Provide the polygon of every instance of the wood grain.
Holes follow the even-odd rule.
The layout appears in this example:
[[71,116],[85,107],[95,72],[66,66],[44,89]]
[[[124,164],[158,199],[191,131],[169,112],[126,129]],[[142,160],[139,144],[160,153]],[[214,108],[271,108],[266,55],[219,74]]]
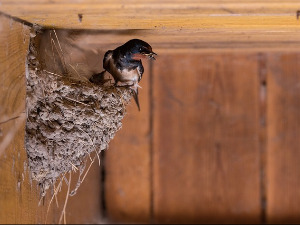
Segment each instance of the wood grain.
[[268,85],[267,126],[268,142],[267,149],[267,221],[270,223],[300,223],[300,190],[299,186],[300,182],[300,167],[299,160],[300,154],[299,147],[300,143],[299,138],[300,133],[299,120],[300,108],[299,104],[300,98],[300,53],[279,53],[275,54],[269,54],[267,58],[267,81]]
[[92,50],[99,49],[99,51],[107,51],[107,49],[113,49],[131,39],[138,38],[147,41],[159,55],[163,53],[173,54],[184,53],[220,52],[237,52],[250,51],[255,53],[259,51],[279,51],[292,52],[299,51],[300,47],[300,41],[297,29],[290,30],[287,28],[281,28],[281,30],[272,29],[260,30],[251,30],[243,31],[239,30],[217,29],[184,29],[180,30],[172,29],[148,30],[119,30],[105,31],[101,30],[95,31],[89,31],[85,30],[77,31],[73,31],[74,35],[73,36],[81,48],[89,48]]
[[[128,114],[125,118],[123,128],[112,142],[106,156],[106,172],[105,197],[108,217],[117,222],[159,222],[167,223],[176,222],[186,223],[209,222],[250,223],[261,222],[261,197],[260,188],[261,164],[259,150],[264,151],[264,146],[259,147],[260,135],[259,120],[263,114],[259,100],[259,66],[256,51],[271,52],[267,56],[267,145],[266,176],[267,223],[299,222],[299,206],[300,200],[298,150],[299,85],[300,79],[299,56],[300,42],[299,35],[300,22],[296,20],[296,12],[299,8],[299,0],[281,1],[277,0],[253,1],[222,0],[202,1],[164,1],[152,0],[145,2],[129,0],[125,4],[118,0],[106,1],[30,0],[1,0],[0,11],[26,21],[50,28],[93,29],[86,32],[100,37],[83,39],[81,44],[102,51],[115,47],[131,38],[140,38],[149,42],[159,55],[154,65],[153,98],[151,96],[149,76],[146,72],[141,84],[140,97],[142,111],[138,112],[134,103],[128,108]],[[25,59],[29,37],[29,28],[2,15],[0,19],[0,145],[0,223],[44,223],[50,196],[46,197],[42,205],[38,207],[39,193],[35,183],[30,182],[26,165],[26,153],[24,147],[24,122],[25,98]],[[93,169],[77,195],[71,198],[67,210],[67,221],[71,223],[99,222],[100,196],[99,170],[95,164]],[[57,222],[60,211],[52,205],[47,222]],[[153,110],[153,137],[150,122]],[[64,189],[59,198],[63,203],[65,193]],[[5,148],[1,149],[6,140],[10,140]],[[77,16],[83,14],[82,22]]]
[[[26,93],[25,68],[25,61],[28,49],[30,28],[5,16],[0,15],[0,94],[0,181],[0,222],[5,224],[10,223],[16,224],[21,223],[25,224],[57,223],[62,209],[56,207],[53,201],[47,216],[47,211],[50,200],[52,196],[50,190],[39,206],[40,197],[39,188],[36,182],[31,181],[27,165],[27,157],[24,144],[25,124],[26,117],[25,112],[25,97]],[[88,222],[93,223],[100,222],[100,172],[99,167],[95,164],[76,195],[70,198],[67,210],[67,222],[76,223],[84,223]],[[63,189],[59,196],[59,205],[62,206],[64,202],[67,190]],[[74,181],[73,187],[76,185]]]
[[[94,224],[103,223],[101,208],[101,197],[102,185],[101,180],[100,169],[98,161],[94,161],[94,162],[89,172],[84,181],[79,188],[75,196],[69,196],[67,204],[66,213],[66,222],[69,224]],[[55,210],[55,223],[58,223],[65,200],[67,191],[67,185],[64,181],[62,191],[58,195],[59,206],[57,209],[55,202],[53,202],[53,207]],[[72,173],[71,186],[71,190],[75,189],[78,179],[78,174]],[[69,179],[69,175],[67,173],[66,177]]]
[[[255,27],[259,28],[285,26],[294,27],[298,27],[298,23],[295,19],[295,13],[299,6],[297,1],[266,1],[262,2],[256,1],[200,1],[162,1],[154,0],[145,2],[141,2],[136,0],[123,2],[121,1],[85,1],[81,2],[75,1],[28,1],[18,2],[18,8],[15,1],[3,0],[0,9],[1,11],[11,15],[28,21],[34,23],[49,27],[97,29],[143,29],[176,28],[211,28],[230,27],[234,29],[243,27],[248,28]],[[79,13],[83,15],[82,22],[78,17]]]
[[[119,0],[110,1],[106,0],[100,2],[91,0],[81,1],[35,0],[25,1],[18,1],[2,0],[0,7],[0,11],[26,21],[50,28],[84,29],[103,30],[109,31],[116,30],[149,30],[153,38],[161,42],[165,45],[170,42],[176,47],[178,43],[185,42],[185,45],[180,44],[181,48],[195,49],[195,40],[202,39],[201,44],[196,46],[206,49],[211,46],[215,49],[220,48],[220,44],[224,48],[237,48],[245,44],[249,50],[256,47],[261,48],[271,46],[284,49],[287,46],[291,49],[300,47],[298,36],[300,31],[300,23],[296,18],[296,12],[299,8],[298,1],[293,0],[285,1],[258,1],[248,0],[244,1],[230,0],[199,1],[191,0],[161,1],[157,0],[143,1],[132,0],[124,2]],[[170,32],[171,38],[165,38],[160,36],[161,32]],[[82,19],[79,19],[78,13],[82,15]],[[291,37],[295,42],[290,42]],[[263,42],[256,42],[263,39]],[[211,38],[206,38],[208,34]],[[277,44],[272,43],[277,40]]]
[[149,81],[150,77],[149,70],[149,63],[143,62],[145,72],[140,83],[139,97],[140,101],[141,111],[139,112],[132,98],[131,104],[127,108],[127,113],[123,121],[123,127],[116,135],[115,139],[111,143],[109,148],[106,152],[105,169],[106,169],[105,192],[105,198],[108,218],[113,221],[124,223],[128,222],[143,223],[150,221],[151,194],[150,185],[151,180],[150,173],[150,116]]
[[154,96],[153,165],[154,221],[162,223],[216,223],[220,222],[238,223],[247,222],[254,223],[260,221],[259,151],[258,134],[258,105],[259,101],[258,92],[259,79],[257,74],[258,70],[257,58],[255,54],[205,54],[191,55],[187,54],[169,55],[163,55],[154,66],[154,81],[153,86]]
[[[25,109],[25,95],[26,91],[25,78],[25,59],[27,52],[29,40],[29,28],[6,17],[0,15],[0,81],[0,123],[0,147],[1,145],[0,154],[0,223],[44,223],[43,219],[45,215],[45,206],[38,207],[39,196],[38,189],[35,183],[31,183],[28,174],[26,163],[26,153],[24,145]],[[20,118],[12,119],[18,116]],[[48,202],[46,197],[45,203]],[[3,144],[6,142],[5,147]]]

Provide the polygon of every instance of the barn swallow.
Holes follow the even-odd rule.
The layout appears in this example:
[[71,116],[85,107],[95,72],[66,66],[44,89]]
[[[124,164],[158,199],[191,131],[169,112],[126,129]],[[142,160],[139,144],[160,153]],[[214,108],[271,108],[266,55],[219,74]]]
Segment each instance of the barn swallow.
[[105,54],[103,60],[103,65],[104,71],[98,74],[93,75],[89,80],[94,83],[99,83],[103,82],[104,73],[107,71],[113,76],[115,83],[116,87],[119,81],[120,86],[130,87],[133,91],[134,95],[133,95],[138,108],[140,111],[140,107],[138,97],[138,88],[140,87],[138,84],[141,79],[144,72],[144,68],[142,64],[142,59],[148,58],[155,60],[154,55],[158,55],[152,51],[152,47],[144,41],[137,39],[133,39],[120,46],[113,50],[108,50]]

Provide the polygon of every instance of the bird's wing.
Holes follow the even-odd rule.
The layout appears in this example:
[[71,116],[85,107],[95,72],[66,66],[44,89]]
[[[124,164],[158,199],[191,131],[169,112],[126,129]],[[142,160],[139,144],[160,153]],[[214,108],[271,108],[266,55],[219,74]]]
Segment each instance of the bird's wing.
[[137,67],[137,71],[139,75],[139,80],[137,81],[140,81],[144,72],[144,68],[142,64],[141,64]]
[[103,68],[108,71],[110,70],[110,62],[112,59],[113,52],[112,50],[108,50],[105,54],[103,60]]

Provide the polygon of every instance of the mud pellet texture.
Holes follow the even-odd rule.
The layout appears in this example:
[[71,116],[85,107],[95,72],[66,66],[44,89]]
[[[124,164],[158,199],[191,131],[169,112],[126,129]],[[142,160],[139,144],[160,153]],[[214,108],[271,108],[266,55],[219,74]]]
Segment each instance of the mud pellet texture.
[[[28,56],[27,89],[26,105],[27,109],[26,138],[25,140],[29,166],[32,173],[32,178],[40,183],[42,194],[63,174],[73,169],[85,167],[86,160],[93,151],[97,153],[107,148],[110,141],[122,126],[121,122],[126,112],[125,108],[131,98],[132,93],[129,89],[95,85],[85,80],[74,80],[67,75],[59,72],[45,70],[39,61],[40,56],[38,51],[39,39],[38,35],[33,33]],[[61,60],[59,56],[56,60]],[[53,63],[54,60],[48,63]]]

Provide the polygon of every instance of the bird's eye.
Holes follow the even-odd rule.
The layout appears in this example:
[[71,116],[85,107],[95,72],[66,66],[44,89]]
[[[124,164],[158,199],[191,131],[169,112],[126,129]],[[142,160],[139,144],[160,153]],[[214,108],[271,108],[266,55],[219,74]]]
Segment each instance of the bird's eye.
[[141,48],[140,46],[139,51],[142,51],[142,47]]

